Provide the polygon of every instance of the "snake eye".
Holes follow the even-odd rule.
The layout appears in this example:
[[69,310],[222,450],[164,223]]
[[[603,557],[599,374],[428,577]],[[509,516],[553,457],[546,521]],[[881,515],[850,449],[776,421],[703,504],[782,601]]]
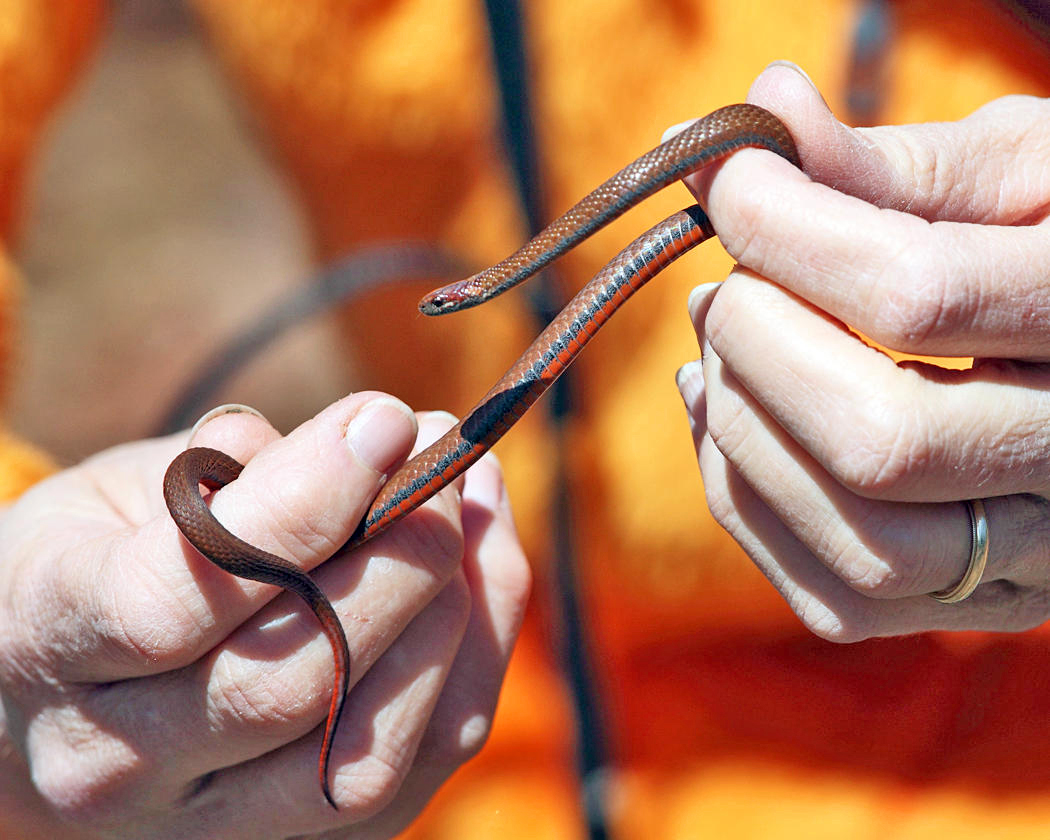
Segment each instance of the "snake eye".
[[454,309],[455,300],[450,296],[441,292],[441,290],[437,290],[428,294],[421,299],[418,305],[419,310],[424,314],[429,315],[438,315]]

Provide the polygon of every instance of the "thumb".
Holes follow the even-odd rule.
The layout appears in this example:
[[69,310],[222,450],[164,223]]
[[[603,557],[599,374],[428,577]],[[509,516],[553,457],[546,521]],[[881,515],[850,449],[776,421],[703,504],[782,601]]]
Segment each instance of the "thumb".
[[797,144],[805,172],[814,180],[881,207],[899,210],[925,219],[1014,225],[1038,220],[1032,215],[1042,213],[1050,187],[1050,167],[1034,170],[1024,162],[1045,157],[1050,141],[1048,102],[1035,97],[1011,96],[993,101],[958,122],[853,129],[838,121],[806,74],[794,64],[780,62],[769,66],[753,83],[747,99],[773,112],[786,124]]

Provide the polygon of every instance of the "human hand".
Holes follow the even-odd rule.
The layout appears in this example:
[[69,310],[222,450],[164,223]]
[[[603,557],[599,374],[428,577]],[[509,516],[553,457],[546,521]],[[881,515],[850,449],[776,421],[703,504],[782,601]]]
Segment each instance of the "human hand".
[[[699,287],[689,302],[703,361],[685,366],[679,375],[711,509],[812,631],[831,640],[848,641],[934,629],[1020,630],[1039,624],[1050,615],[1048,476],[1050,469],[1050,288],[1050,101],[1014,96],[993,102],[960,122],[853,130],[838,124],[804,75],[784,65],[771,67],[754,83],[749,100],[772,111],[785,122],[798,144],[806,176],[775,156],[746,150],[691,181],[727,250],[740,264],[720,287]],[[970,599],[947,606],[926,596],[957,584],[966,570],[972,542],[965,499],[985,498],[991,547],[982,583]],[[977,357],[972,370],[950,370],[913,360],[898,364],[861,341],[844,323],[892,349],[911,354]]]
[[[343,827],[340,837],[390,837],[413,818],[448,774],[479,749],[486,736],[504,670],[522,618],[529,581],[497,464],[488,457],[410,518],[355,551],[327,561],[314,575],[344,622],[352,655],[351,689],[332,752],[332,786],[340,811],[330,809],[317,788],[316,762],[332,678],[331,649],[305,604],[277,588],[231,577],[200,556],[182,540],[160,497],[165,466],[188,443],[185,435],[116,447],[33,488],[0,518],[0,690],[4,703],[0,731],[0,834],[109,837],[278,838]],[[231,532],[311,570],[346,542],[384,478],[410,452],[417,421],[403,404],[382,395],[363,393],[338,401],[285,438],[253,413],[224,414],[197,429],[192,444],[219,448],[247,465],[240,479],[214,494],[212,509]],[[451,424],[442,415],[421,415],[421,438],[429,443]]]

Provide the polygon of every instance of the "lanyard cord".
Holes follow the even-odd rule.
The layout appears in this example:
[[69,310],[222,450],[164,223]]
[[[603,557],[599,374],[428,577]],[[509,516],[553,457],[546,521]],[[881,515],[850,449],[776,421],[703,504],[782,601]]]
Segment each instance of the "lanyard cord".
[[[571,370],[554,383],[546,403],[556,439],[555,477],[551,519],[552,533],[551,607],[556,613],[557,632],[551,633],[572,697],[577,730],[576,759],[589,840],[604,840],[608,835],[604,783],[608,761],[604,723],[579,592],[569,476],[565,456],[569,442],[565,427],[573,409]],[[484,0],[500,100],[504,143],[531,236],[544,227],[543,201],[531,107],[525,36],[518,0]],[[546,325],[560,309],[558,285],[550,268],[534,280],[530,304],[535,318]]]

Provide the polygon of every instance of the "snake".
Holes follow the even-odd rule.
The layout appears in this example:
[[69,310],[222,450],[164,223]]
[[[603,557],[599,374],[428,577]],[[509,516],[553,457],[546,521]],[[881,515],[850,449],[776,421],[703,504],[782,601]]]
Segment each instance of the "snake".
[[[465,417],[435,442],[410,459],[386,481],[346,545],[337,554],[360,546],[414,511],[474,464],[513,426],[566,369],[605,322],[645,283],[690,249],[716,234],[710,220],[698,205],[674,213],[635,239],[603,268],[570,301]],[[565,212],[505,260],[470,277],[428,293],[418,306],[425,315],[445,314],[477,305],[519,284],[651,194],[744,148],[767,149],[801,168],[795,142],[784,124],[769,111],[749,103],[725,106],[696,121],[616,173]],[[347,697],[351,664],[346,634],[330,601],[307,573],[289,561],[255,547],[228,532],[212,514],[200,488],[214,491],[237,479],[243,465],[218,450],[194,446],[180,453],[170,464],[164,478],[164,497],[169,513],[187,541],[208,560],[232,575],[278,586],[300,597],[316,616],[333,649],[334,683],[320,749],[318,773],[322,795],[332,808],[337,808],[329,783],[329,764],[334,738]]]

